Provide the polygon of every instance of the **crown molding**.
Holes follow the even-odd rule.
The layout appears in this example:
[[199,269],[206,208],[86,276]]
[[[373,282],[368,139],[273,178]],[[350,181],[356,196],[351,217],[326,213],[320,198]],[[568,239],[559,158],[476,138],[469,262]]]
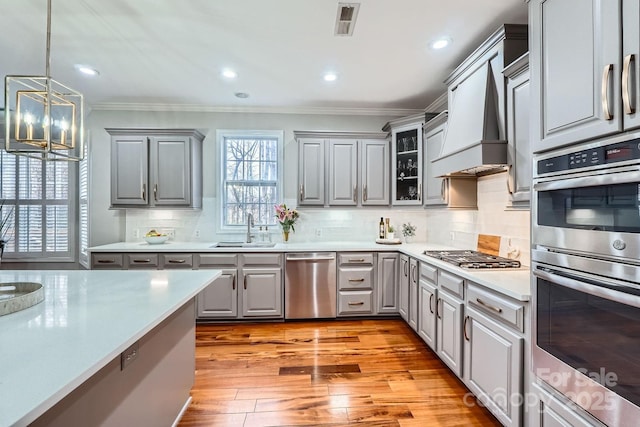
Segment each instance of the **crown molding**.
[[156,111],[179,112],[199,112],[222,113],[253,113],[276,114],[303,114],[326,115],[352,115],[375,116],[385,116],[402,117],[422,112],[425,110],[417,109],[385,108],[356,108],[334,107],[305,107],[285,106],[281,107],[275,106],[215,106],[184,104],[129,103],[97,103],[92,105],[92,111]]

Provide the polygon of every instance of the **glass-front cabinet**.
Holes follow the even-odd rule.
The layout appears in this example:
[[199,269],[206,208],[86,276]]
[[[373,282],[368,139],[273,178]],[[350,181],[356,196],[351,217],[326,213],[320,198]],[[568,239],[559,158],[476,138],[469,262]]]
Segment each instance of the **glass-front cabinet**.
[[422,137],[423,133],[422,129],[424,121],[424,113],[420,121],[404,125],[395,129],[392,126],[392,205],[421,205],[423,202],[422,186],[423,166],[423,141]]

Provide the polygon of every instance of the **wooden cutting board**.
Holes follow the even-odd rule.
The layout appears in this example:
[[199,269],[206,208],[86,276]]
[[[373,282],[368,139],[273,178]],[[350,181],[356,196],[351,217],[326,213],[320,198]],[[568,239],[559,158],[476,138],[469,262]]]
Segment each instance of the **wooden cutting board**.
[[477,242],[477,251],[490,255],[499,256],[500,242],[500,236],[488,235],[483,234],[479,234]]

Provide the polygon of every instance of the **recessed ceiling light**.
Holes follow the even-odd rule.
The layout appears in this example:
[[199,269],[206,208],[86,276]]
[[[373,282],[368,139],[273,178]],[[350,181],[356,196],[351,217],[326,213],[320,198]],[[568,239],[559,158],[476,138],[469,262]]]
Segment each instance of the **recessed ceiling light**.
[[75,68],[80,72],[86,75],[91,76],[96,76],[100,74],[99,71],[91,67],[85,65],[77,64],[76,64]]
[[328,72],[324,74],[324,80],[328,82],[332,82],[336,80],[337,80],[337,74],[332,72]]
[[234,95],[238,98],[245,99],[249,97],[249,94],[244,92],[236,92]]
[[224,69],[222,72],[222,76],[228,79],[234,79],[237,77],[237,73],[234,70],[230,69]]
[[431,42],[430,45],[431,48],[436,50],[444,48],[448,46],[452,41],[450,37],[441,37]]

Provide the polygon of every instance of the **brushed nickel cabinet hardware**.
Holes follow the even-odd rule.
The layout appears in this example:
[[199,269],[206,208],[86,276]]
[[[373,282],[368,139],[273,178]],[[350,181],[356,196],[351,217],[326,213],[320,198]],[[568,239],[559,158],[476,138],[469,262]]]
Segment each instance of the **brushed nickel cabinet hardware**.
[[601,90],[602,104],[602,109],[605,120],[612,120],[613,116],[610,111],[609,107],[608,92],[610,76],[613,69],[613,64],[607,64],[604,68],[602,78],[602,86]]
[[629,115],[635,113],[635,107],[631,105],[631,95],[629,89],[630,84],[629,80],[631,76],[630,69],[631,62],[635,60],[635,54],[630,54],[625,56],[623,64],[622,81],[622,96],[624,108],[624,113]]
[[485,307],[498,313],[502,313],[502,309],[498,307],[488,304],[479,298],[476,298],[476,301],[481,305]]

